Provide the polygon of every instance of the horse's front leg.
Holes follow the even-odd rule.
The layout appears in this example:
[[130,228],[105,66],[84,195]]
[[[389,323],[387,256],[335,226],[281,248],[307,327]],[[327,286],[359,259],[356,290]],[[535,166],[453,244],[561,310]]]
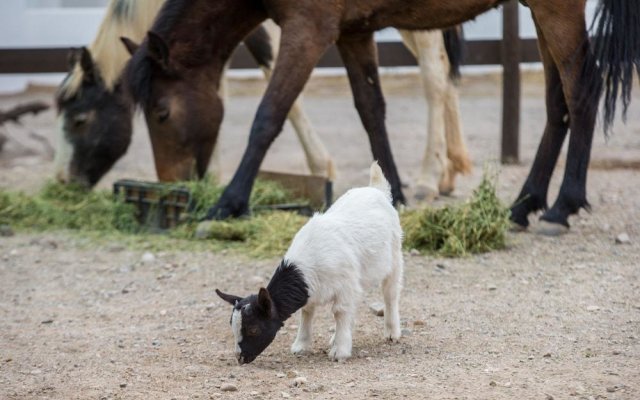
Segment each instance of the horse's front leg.
[[378,161],[385,175],[391,186],[394,204],[405,203],[405,198],[402,192],[400,180],[392,154],[385,125],[385,103],[379,80],[376,46],[372,34],[367,33],[343,37],[336,43],[346,67],[354,98],[355,105],[365,129],[368,135],[374,159]]
[[253,184],[261,164],[269,147],[281,131],[290,108],[302,90],[317,62],[337,36],[338,29],[328,29],[324,26],[315,26],[304,21],[283,21],[281,47],[273,73],[265,94],[260,104],[251,129],[249,140],[240,164],[217,204],[209,210],[206,219],[223,219],[240,216],[249,212],[249,199]]
[[[320,137],[318,136],[304,110],[301,94],[293,104],[288,115],[289,120],[293,126],[305,154],[308,167],[312,174],[329,178],[331,180],[335,179],[335,169],[333,161]],[[280,34],[280,29],[272,20],[268,20],[244,40],[246,47],[260,66],[267,80],[271,79],[276,58],[279,52]]]

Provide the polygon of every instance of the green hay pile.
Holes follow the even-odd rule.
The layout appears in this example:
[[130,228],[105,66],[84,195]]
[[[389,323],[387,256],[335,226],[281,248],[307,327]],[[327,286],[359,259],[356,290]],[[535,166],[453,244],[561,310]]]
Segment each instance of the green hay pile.
[[[280,256],[286,251],[293,237],[308,219],[295,213],[278,211],[257,211],[249,218],[225,221],[211,221],[206,240],[195,240],[198,221],[204,216],[211,205],[216,203],[224,189],[207,180],[181,184],[191,191],[194,203],[193,209],[186,223],[164,235],[151,235],[139,226],[135,219],[135,207],[114,200],[112,193],[105,191],[87,192],[78,187],[49,183],[35,196],[0,190],[0,224],[7,224],[16,229],[35,230],[73,230],[82,231],[84,236],[97,240],[116,240],[134,247],[159,248],[166,249],[234,249],[244,254],[260,258]],[[509,210],[497,199],[494,182],[485,177],[470,199],[466,202],[437,209],[428,208],[402,213],[401,219],[405,234],[405,249],[414,248],[430,254],[454,257],[504,248],[506,232],[509,226]],[[259,206],[299,202],[277,183],[256,181],[250,202],[252,208]]]
[[404,212],[401,219],[405,235],[404,246],[408,249],[415,249],[432,254],[449,257],[458,257],[505,248],[506,233],[510,227],[509,210],[499,199],[496,194],[494,182],[485,175],[481,183],[474,192],[471,198],[463,203],[451,205],[436,209],[430,208]]
[[36,195],[32,197],[21,193],[17,193],[0,190],[0,224],[7,224],[17,228],[40,230],[62,229],[79,230],[136,232],[139,228],[135,219],[133,207],[119,202],[114,202],[110,193],[99,191],[88,192],[78,186],[49,183]]

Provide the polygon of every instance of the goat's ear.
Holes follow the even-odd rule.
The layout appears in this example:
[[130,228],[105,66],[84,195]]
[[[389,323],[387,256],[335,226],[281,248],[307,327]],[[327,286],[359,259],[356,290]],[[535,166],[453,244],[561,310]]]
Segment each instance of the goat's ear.
[[236,296],[228,294],[226,294],[217,289],[216,288],[216,293],[219,297],[233,306],[236,306],[234,305],[243,298]]
[[133,41],[127,37],[120,37],[120,39],[129,54],[133,56],[136,51],[138,50],[139,46],[139,44]]
[[147,32],[148,44],[148,56],[153,60],[162,68],[166,71],[169,69],[169,47],[163,38],[159,35],[152,31]]
[[92,83],[96,82],[97,73],[93,59],[93,58],[90,52],[86,47],[82,47],[80,51],[80,57],[79,55],[80,65],[84,74],[83,78],[85,82]]
[[269,293],[267,289],[263,288],[260,288],[258,296],[258,308],[261,313],[268,318],[271,318],[272,300]]

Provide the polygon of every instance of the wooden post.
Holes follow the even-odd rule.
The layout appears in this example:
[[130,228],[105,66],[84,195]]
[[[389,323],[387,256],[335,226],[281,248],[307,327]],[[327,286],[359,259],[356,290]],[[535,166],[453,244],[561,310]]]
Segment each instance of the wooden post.
[[503,7],[503,37],[501,46],[503,69],[503,93],[501,159],[502,164],[514,164],[519,162],[519,136],[520,114],[520,74],[519,65],[521,57],[521,46],[519,32],[518,8],[519,4],[517,0],[512,0],[505,3]]

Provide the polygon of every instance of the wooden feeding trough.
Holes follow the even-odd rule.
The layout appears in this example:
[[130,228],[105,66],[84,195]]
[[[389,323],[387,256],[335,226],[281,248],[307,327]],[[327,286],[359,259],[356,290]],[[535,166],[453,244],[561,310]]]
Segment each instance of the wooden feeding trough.
[[[185,220],[188,213],[194,207],[194,199],[188,188],[173,184],[148,182],[125,179],[114,183],[113,192],[116,199],[135,206],[137,210],[136,216],[139,223],[153,230],[161,231],[173,228]],[[304,215],[311,215],[314,211],[327,208],[331,205],[333,186],[331,181],[324,177],[266,171],[260,171],[258,179],[276,182],[292,194],[294,198],[301,198],[309,201],[301,203],[294,203],[256,206],[253,210],[275,210],[296,211]]]
[[147,182],[132,180],[118,180],[113,187],[114,196],[119,200],[129,204],[133,204],[137,208],[136,217],[140,224],[148,227],[153,230],[164,230],[176,227],[182,221],[183,217],[189,210],[192,204],[192,196],[188,189],[169,184]]

